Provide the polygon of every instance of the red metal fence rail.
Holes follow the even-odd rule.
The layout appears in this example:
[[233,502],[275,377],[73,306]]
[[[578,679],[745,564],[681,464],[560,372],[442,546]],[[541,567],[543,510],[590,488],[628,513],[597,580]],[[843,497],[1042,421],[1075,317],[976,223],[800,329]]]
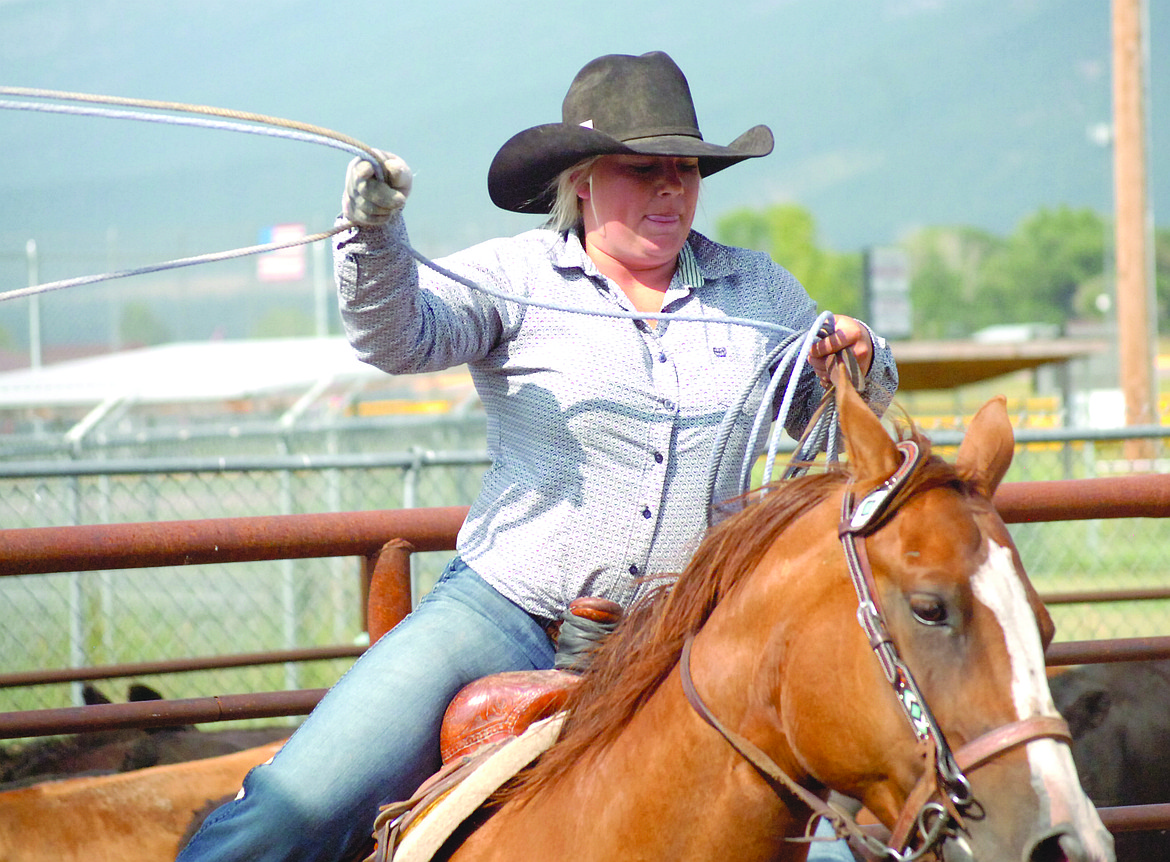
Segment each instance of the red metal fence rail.
[[[358,555],[375,558],[389,539],[402,538],[419,551],[453,549],[455,534],[466,513],[466,506],[416,509],[249,517],[201,520],[16,529],[0,532],[0,576],[265,560]],[[1000,487],[994,501],[1005,522],[1016,523],[1134,517],[1170,517],[1170,473],[1124,477],[1006,483]]]

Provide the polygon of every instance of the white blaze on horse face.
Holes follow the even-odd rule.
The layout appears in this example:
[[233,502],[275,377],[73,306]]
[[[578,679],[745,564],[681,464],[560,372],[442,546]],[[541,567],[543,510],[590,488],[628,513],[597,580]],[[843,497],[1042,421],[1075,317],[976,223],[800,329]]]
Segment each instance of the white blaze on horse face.
[[1010,549],[988,540],[988,554],[986,560],[973,577],[971,583],[975,597],[992,611],[1002,628],[1012,671],[1012,696],[1019,720],[1037,714],[1056,716],[1057,712],[1048,687],[1039,630],[1021,580],[1016,570]]
[[[990,609],[1002,627],[1011,667],[1011,689],[1018,720],[1037,715],[1058,716],[1048,685],[1039,629],[1010,549],[988,539],[988,557],[970,581],[975,597]],[[1042,801],[1048,803],[1051,825],[1067,824],[1075,829],[1093,859],[1112,859],[1112,853],[1106,849],[1108,834],[1101,823],[1094,807],[1081,788],[1069,746],[1052,739],[1041,739],[1027,743],[1026,750],[1034,789]]]

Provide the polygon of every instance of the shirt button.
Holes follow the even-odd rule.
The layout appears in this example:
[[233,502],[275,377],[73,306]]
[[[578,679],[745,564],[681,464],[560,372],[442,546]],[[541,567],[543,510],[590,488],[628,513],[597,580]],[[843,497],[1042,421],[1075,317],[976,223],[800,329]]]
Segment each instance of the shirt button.
[[667,361],[667,357],[665,353],[660,353],[658,356],[658,360],[660,363],[664,363]]
[[663,403],[664,408],[669,411],[673,411],[675,407],[673,400],[665,399]]
[[661,452],[654,452],[653,456],[656,463],[662,464],[664,458]]
[[638,565],[631,565],[629,568],[629,574],[636,576],[638,573]]
[[645,519],[651,518],[651,510],[647,507],[643,510],[642,514]]

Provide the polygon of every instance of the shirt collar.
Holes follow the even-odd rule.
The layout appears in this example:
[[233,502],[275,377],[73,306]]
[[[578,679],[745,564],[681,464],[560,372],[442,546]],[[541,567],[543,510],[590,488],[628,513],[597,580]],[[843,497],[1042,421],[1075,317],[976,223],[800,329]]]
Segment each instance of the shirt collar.
[[704,276],[691,245],[690,237],[679,252],[676,274],[684,286],[693,289],[701,288],[704,283]]
[[557,239],[551,247],[550,252],[551,261],[554,266],[561,269],[570,269],[575,268],[583,270],[586,275],[596,275],[600,273],[587,253],[580,236],[576,230],[569,230],[559,234]]
[[[551,251],[552,264],[559,268],[579,268],[587,275],[597,275],[601,273],[588,255],[578,233],[573,229],[562,234],[559,241],[555,243]],[[676,274],[682,284],[689,288],[694,289],[702,287],[705,282],[703,270],[693,247],[694,241],[704,239],[693,231],[679,253]]]

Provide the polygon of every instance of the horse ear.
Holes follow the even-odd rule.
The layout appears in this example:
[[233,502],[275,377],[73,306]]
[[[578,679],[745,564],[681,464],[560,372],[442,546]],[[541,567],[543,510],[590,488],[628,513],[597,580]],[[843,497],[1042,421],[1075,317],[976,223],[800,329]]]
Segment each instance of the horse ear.
[[956,467],[961,477],[974,484],[982,495],[990,499],[1009,468],[1014,454],[1014,436],[1006,408],[1006,398],[1000,395],[987,402],[974,417],[959,448],[956,459]]
[[847,456],[857,483],[862,486],[883,482],[893,474],[901,464],[902,458],[894,442],[878,418],[857,392],[849,378],[844,362],[835,362],[830,372],[834,387],[839,421],[846,444]]

